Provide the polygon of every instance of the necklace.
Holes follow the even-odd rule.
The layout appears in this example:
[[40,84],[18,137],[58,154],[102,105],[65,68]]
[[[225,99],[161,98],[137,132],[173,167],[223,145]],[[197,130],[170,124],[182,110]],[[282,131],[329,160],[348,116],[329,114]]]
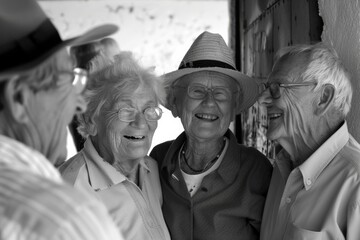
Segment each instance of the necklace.
[[182,148],[184,149],[181,151],[182,160],[183,158],[184,162],[188,168],[192,171],[196,173],[201,173],[208,169],[209,168],[217,161],[224,149],[226,144],[225,143],[225,137],[223,143],[223,144],[221,149],[217,155],[216,155],[214,159],[208,162],[207,163],[204,168],[200,169],[195,169],[192,167],[190,165],[185,155],[186,148]]

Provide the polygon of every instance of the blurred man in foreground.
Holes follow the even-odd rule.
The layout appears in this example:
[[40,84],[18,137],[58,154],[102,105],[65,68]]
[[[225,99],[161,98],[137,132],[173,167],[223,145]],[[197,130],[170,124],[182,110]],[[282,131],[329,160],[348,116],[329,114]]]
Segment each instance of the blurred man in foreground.
[[66,156],[66,127],[70,122],[75,112],[83,112],[87,108],[81,93],[85,86],[87,75],[86,71],[79,69],[72,69],[72,64],[65,47],[72,44],[79,44],[97,39],[113,33],[118,29],[114,25],[105,25],[94,29],[79,37],[62,41],[56,29],[35,1],[31,0],[1,0],[0,5],[0,29],[1,33],[0,44],[0,202],[0,239],[82,239],[86,240],[113,239],[122,239],[103,205],[82,193],[65,184],[53,165],[63,161]]

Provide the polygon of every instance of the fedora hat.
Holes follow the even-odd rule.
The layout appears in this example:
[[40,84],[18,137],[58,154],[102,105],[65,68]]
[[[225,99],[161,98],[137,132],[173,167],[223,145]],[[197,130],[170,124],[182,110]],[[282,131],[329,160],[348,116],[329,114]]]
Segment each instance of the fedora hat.
[[96,27],[79,36],[71,38],[66,40],[62,40],[57,30],[36,1],[37,0],[0,0],[0,30],[1,34],[0,41],[0,74],[7,74],[20,73],[31,69],[37,66],[43,62],[48,58],[61,49],[67,46],[79,45],[103,38],[118,31],[118,26],[111,24],[107,24]]
[[242,73],[236,69],[232,51],[226,44],[221,35],[212,33],[205,31],[197,37],[185,55],[179,66],[178,70],[168,73],[163,75],[165,81],[168,86],[170,86],[178,79],[186,75],[202,71],[212,71],[224,74],[236,80],[241,89],[241,93],[238,100],[237,98],[238,107],[235,111],[238,113],[252,106],[256,101],[259,95],[259,90],[257,81]]

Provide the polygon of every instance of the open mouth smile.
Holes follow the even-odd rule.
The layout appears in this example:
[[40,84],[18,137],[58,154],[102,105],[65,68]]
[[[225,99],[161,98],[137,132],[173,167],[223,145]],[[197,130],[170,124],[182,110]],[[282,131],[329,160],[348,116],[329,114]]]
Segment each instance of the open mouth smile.
[[281,117],[283,115],[279,113],[270,113],[272,114],[268,114],[268,118],[269,120],[273,120]]
[[209,121],[214,121],[218,119],[219,117],[213,114],[204,114],[198,113],[194,115],[196,116],[194,117],[197,117],[199,119]]
[[125,138],[131,140],[141,140],[145,139],[145,136],[132,136],[124,135]]

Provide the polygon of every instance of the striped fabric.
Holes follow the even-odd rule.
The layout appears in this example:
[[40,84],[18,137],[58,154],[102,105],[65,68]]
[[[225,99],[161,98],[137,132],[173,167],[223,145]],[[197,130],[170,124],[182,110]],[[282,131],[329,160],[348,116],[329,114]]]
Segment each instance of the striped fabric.
[[105,207],[96,200],[82,192],[80,192],[65,184],[61,178],[57,170],[48,162],[44,156],[22,144],[6,137],[0,135],[0,239],[3,240],[36,240],[58,240],[62,239],[71,240],[90,240],[113,239],[119,240],[123,239],[109,216]]

